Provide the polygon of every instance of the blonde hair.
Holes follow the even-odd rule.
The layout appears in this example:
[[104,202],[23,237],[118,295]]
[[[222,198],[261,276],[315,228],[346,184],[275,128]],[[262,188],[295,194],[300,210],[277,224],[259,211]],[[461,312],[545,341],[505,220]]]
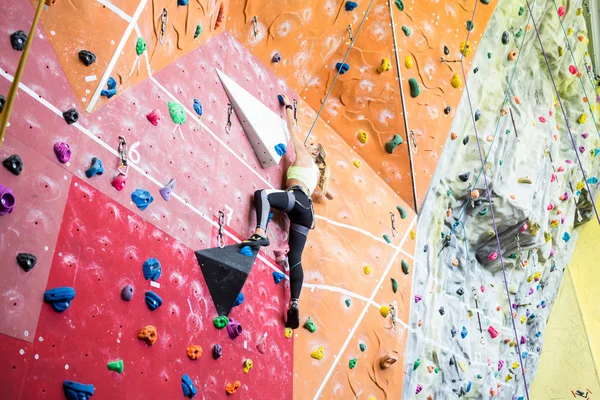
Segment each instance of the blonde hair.
[[320,177],[318,182],[318,186],[323,195],[327,195],[330,173],[330,169],[326,162],[327,154],[326,150],[321,144],[317,144],[318,149],[317,153],[314,158],[315,163],[318,167],[320,172]]

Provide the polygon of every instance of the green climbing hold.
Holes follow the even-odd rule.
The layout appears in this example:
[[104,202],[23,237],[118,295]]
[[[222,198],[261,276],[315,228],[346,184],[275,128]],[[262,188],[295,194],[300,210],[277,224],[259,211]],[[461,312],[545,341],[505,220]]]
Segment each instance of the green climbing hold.
[[440,371],[440,367],[438,366],[436,366],[434,370],[434,371],[436,374]]
[[345,302],[346,306],[349,307],[350,307],[352,302],[351,299],[346,299]]
[[409,266],[407,262],[403,259],[401,262],[402,271],[403,271],[405,275],[408,275],[409,273]]
[[450,197],[452,193],[452,192],[449,188],[446,193],[447,197]]
[[466,23],[466,28],[468,31],[472,31],[474,27],[474,25],[473,21],[469,20]]
[[421,364],[421,360],[420,359],[416,359],[414,362],[413,367],[413,371],[417,369],[420,365]]
[[360,342],[359,347],[362,353],[363,352],[365,351],[367,347],[365,343],[361,343]]
[[516,32],[515,36],[518,38],[520,38],[522,35],[523,34],[523,30],[521,29],[520,29]]
[[[401,219],[405,219],[407,216],[407,214],[405,210],[400,206],[398,206],[396,207],[400,215]],[[400,139],[401,140],[402,140],[401,136]]]
[[146,43],[142,37],[140,37],[137,39],[136,46],[136,52],[138,56],[142,55],[146,50],[147,45],[146,44]]
[[443,240],[445,237],[445,233],[443,232],[441,232],[440,235]]
[[393,292],[396,293],[397,293],[398,289],[398,282],[393,278],[391,278],[392,288]]
[[410,78],[409,80],[410,94],[412,98],[415,98],[419,96],[420,92],[420,90],[418,82],[415,78]]
[[522,6],[519,8],[518,15],[521,16],[523,15],[525,11],[525,7],[523,6]]
[[222,329],[226,327],[228,325],[229,321],[228,317],[224,316],[217,316],[219,317],[215,317],[213,321],[214,327],[218,329]]
[[354,369],[357,363],[357,359],[356,358],[352,358],[349,362],[349,367],[350,369]]
[[403,139],[402,138],[399,134],[395,134],[391,141],[387,142],[385,145],[385,149],[387,153],[392,154],[397,146],[403,143]]
[[202,25],[198,24],[195,30],[194,36],[194,40],[195,39],[200,36],[200,35],[203,31]]
[[309,331],[309,332],[314,333],[316,330],[317,329],[314,323],[311,318],[312,317],[308,317],[308,318],[304,324],[303,327]]
[[489,52],[487,54],[488,59],[491,59],[492,58],[492,54],[493,53]]
[[499,163],[500,166],[503,165],[503,160],[501,159],[500,158]]
[[181,125],[185,123],[186,121],[186,113],[185,109],[180,103],[174,102],[169,102],[168,105],[170,115],[174,123]]
[[122,360],[118,360],[116,361],[108,362],[107,366],[109,370],[114,371],[120,373],[122,373],[124,369],[124,364]]
[[482,216],[486,215],[488,211],[488,208],[487,207],[485,208],[480,211],[479,210],[479,215]]
[[412,32],[408,27],[403,25],[402,28],[403,31],[406,37],[411,36]]
[[399,11],[404,11],[404,5],[402,0],[395,0],[395,4]]
[[517,253],[512,253],[507,257],[510,259],[516,259],[517,257]]
[[491,4],[490,3],[490,0],[480,0],[482,4],[487,5]]
[[384,234],[383,237],[385,241],[389,244],[391,243],[391,240],[387,234]]

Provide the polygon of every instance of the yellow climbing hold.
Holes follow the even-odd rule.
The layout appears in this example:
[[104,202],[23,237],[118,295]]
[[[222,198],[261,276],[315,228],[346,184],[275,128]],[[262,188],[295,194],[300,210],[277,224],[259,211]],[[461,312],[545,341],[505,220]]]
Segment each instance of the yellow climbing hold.
[[492,237],[495,236],[495,233],[493,229],[489,229],[485,232],[488,236]]
[[577,16],[580,16],[582,13],[582,8],[577,8],[576,13]]
[[355,160],[354,162],[353,160],[353,164],[356,168],[360,168],[361,166],[361,161],[359,160]]
[[539,231],[540,227],[539,223],[535,222],[536,223],[530,223],[529,229],[531,233],[531,234],[535,236]]
[[363,272],[367,275],[369,275],[372,271],[372,270],[371,266],[367,265],[366,264],[363,268]]
[[365,131],[361,129],[360,129],[357,135],[358,141],[364,144],[368,142],[368,133]]
[[544,238],[546,243],[550,241],[552,239],[552,235],[548,232],[544,232]]
[[460,44],[460,52],[466,57],[470,55],[472,51],[472,47],[471,46],[468,42],[464,41]]
[[451,79],[451,84],[453,88],[458,88],[462,86],[462,81],[461,77],[457,74],[454,74]]
[[245,374],[248,374],[250,369],[253,367],[253,363],[251,359],[245,359],[243,365],[243,369]]
[[582,115],[578,118],[577,122],[580,124],[584,124],[585,123],[587,118],[586,114],[580,114]]
[[535,281],[539,281],[539,280],[541,277],[541,273],[542,272],[538,271],[534,273],[534,279]]
[[410,232],[410,236],[412,240],[416,239],[416,232],[412,230]]
[[458,361],[458,365],[460,369],[464,372],[465,372],[467,368],[466,363],[465,365],[462,361]]
[[318,348],[314,350],[311,354],[311,357],[314,359],[321,360],[324,356],[324,348],[321,346],[318,347]]
[[511,376],[510,374],[506,376],[505,379],[506,382],[510,381],[512,378],[512,374]]
[[513,362],[512,365],[512,369],[515,369],[519,367],[521,365],[517,362]]
[[567,31],[567,35],[571,35],[573,32],[573,28],[571,27],[569,27]]
[[411,56],[409,55],[408,54],[405,58],[405,66],[407,69],[411,69],[413,66],[413,60]]
[[532,180],[529,177],[525,176],[518,179],[518,183],[527,184],[532,184]]
[[526,319],[526,318],[525,316],[521,316],[520,320],[521,324],[525,323]]
[[293,331],[291,328],[286,327],[284,330],[284,334],[287,339],[291,338]]
[[390,314],[390,307],[385,305],[384,305],[380,307],[380,311],[381,315],[385,318]]
[[527,282],[532,282],[533,280],[533,276],[531,275],[530,274],[527,278]]
[[515,342],[514,340],[510,342],[509,345],[510,347],[514,347],[516,344],[516,340]]
[[557,227],[558,225],[558,221],[557,219],[553,219],[551,222],[551,227]]
[[562,46],[558,46],[558,52],[559,56],[563,56],[564,54],[564,48]]
[[576,186],[577,190],[582,190],[585,186],[583,182],[581,181],[579,182],[578,182]]
[[387,58],[383,58],[380,65],[377,70],[379,74],[389,70],[391,65],[390,62],[391,61]]

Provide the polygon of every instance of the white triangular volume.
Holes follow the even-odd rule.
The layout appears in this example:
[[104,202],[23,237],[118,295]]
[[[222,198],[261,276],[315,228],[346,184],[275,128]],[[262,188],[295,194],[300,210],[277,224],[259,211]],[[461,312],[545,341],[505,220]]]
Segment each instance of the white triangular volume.
[[274,166],[279,164],[281,158],[275,150],[275,146],[282,143],[288,147],[289,133],[285,121],[278,115],[217,68],[216,70],[224,88],[248,138],[263,168]]

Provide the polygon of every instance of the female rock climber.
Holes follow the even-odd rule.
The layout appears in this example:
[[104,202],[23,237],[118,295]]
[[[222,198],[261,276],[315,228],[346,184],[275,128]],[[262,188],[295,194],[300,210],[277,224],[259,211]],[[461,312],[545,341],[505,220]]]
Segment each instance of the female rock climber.
[[299,328],[299,310],[298,301],[303,281],[303,269],[301,263],[302,253],[306,243],[309,230],[314,228],[314,211],[311,197],[333,199],[333,195],[328,189],[329,169],[326,163],[326,153],[322,145],[314,142],[304,144],[297,127],[294,117],[293,108],[286,96],[282,95],[286,111],[287,126],[290,133],[292,145],[297,156],[287,171],[286,190],[259,190],[254,193],[257,218],[257,226],[252,236],[241,244],[256,248],[270,245],[266,232],[271,207],[288,214],[290,221],[288,262],[290,266],[290,287],[291,297],[287,313],[286,326],[293,329]]

